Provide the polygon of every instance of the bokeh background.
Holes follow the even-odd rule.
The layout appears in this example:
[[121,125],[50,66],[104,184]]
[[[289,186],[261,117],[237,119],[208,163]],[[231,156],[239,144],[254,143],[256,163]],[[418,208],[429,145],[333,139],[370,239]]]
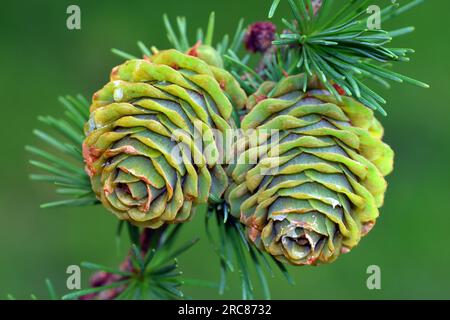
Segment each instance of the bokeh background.
[[[59,293],[65,293],[66,267],[87,260],[115,267],[121,259],[117,254],[114,242],[116,219],[101,208],[39,209],[39,203],[54,200],[53,187],[30,182],[27,177],[33,170],[28,163],[29,156],[24,150],[24,145],[38,142],[31,132],[34,127],[41,127],[35,118],[39,115],[62,115],[62,109],[57,100],[57,95],[82,93],[88,97],[107,81],[110,69],[122,60],[109,52],[112,47],[120,48],[137,54],[136,40],[165,49],[168,45],[162,22],[162,14],[187,16],[192,31],[206,24],[209,11],[217,12],[217,35],[233,31],[241,16],[248,22],[265,19],[269,4],[269,0],[209,0],[59,1],[2,1],[0,13],[0,102],[0,147],[0,299],[10,293],[20,298],[29,298],[30,292],[46,299],[45,277],[53,279]],[[416,25],[416,33],[397,39],[394,45],[416,48],[411,63],[398,65],[395,69],[432,84],[432,88],[427,90],[405,85],[394,85],[390,91],[382,91],[388,102],[388,117],[381,119],[386,129],[386,140],[396,151],[396,170],[389,178],[390,187],[382,214],[375,229],[351,254],[343,256],[334,264],[320,267],[289,268],[297,286],[291,287],[278,272],[271,281],[273,299],[450,299],[450,169],[450,71],[448,23],[449,0],[428,0],[425,4],[390,23],[389,27]],[[182,238],[201,237],[200,243],[179,260],[186,276],[215,281],[219,275],[218,261],[210,248],[204,232],[202,215],[198,216],[184,231]],[[240,298],[238,276],[234,275],[225,296],[218,296],[216,289],[186,288],[185,292],[197,299]],[[82,14],[82,30],[72,31],[66,29],[66,7],[71,4],[79,4]],[[382,272],[382,290],[369,291],[366,286],[366,270],[369,265],[379,265]],[[288,16],[288,9],[284,5],[278,16]],[[83,274],[83,284],[87,285],[88,272]],[[388,0],[374,1],[388,5]]]

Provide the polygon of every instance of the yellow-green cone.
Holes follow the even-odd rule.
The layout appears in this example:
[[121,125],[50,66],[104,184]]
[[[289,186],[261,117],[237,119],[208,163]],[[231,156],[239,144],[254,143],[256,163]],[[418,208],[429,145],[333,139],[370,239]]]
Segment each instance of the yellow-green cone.
[[[332,262],[342,253],[352,249],[372,227],[379,215],[378,208],[382,206],[387,185],[384,177],[392,171],[394,154],[391,148],[382,142],[383,130],[372,111],[349,97],[342,97],[342,103],[317,85],[310,83],[308,92],[301,91],[303,75],[289,77],[279,83],[267,82],[248,100],[249,113],[242,119],[242,128],[246,130],[255,129],[261,139],[257,142],[248,135],[237,142],[237,149],[242,151],[236,164],[227,168],[232,181],[226,195],[232,214],[237,217],[245,224],[248,236],[259,248],[265,250],[279,260],[295,265],[312,265]],[[256,154],[258,158],[255,164],[248,163]],[[267,130],[279,130],[279,136]]]
[[86,136],[83,146],[86,169],[90,176],[94,192],[106,208],[123,220],[127,220],[136,225],[157,228],[166,223],[178,223],[190,220],[194,207],[211,199],[220,199],[229,183],[219,158],[219,149],[213,136],[213,129],[224,133],[235,126],[232,117],[233,106],[238,109],[243,107],[246,99],[245,94],[233,77],[224,70],[208,65],[200,59],[172,50],[159,52],[146,60],[131,60],[113,69],[110,82],[94,95],[90,111],[90,119],[85,128]]

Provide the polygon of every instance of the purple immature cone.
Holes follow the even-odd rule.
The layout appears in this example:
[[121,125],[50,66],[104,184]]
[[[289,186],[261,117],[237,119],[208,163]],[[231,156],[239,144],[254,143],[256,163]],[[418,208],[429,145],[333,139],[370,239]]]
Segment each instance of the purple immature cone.
[[269,22],[258,22],[249,26],[244,40],[246,49],[251,52],[255,53],[257,52],[264,53],[272,46],[272,42],[275,39],[276,27],[273,23]]

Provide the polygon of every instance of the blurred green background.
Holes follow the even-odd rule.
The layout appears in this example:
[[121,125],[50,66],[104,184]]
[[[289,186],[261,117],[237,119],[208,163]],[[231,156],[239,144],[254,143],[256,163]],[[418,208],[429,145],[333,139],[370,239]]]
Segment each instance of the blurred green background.
[[[114,243],[116,219],[101,208],[39,209],[39,203],[55,200],[52,187],[30,182],[27,177],[33,170],[28,163],[29,156],[24,150],[24,145],[38,142],[31,132],[38,124],[37,115],[62,115],[62,109],[56,99],[58,95],[80,93],[89,96],[106,82],[111,68],[122,61],[109,52],[114,47],[137,53],[136,40],[163,48],[167,47],[161,15],[166,12],[172,17],[186,15],[193,31],[199,26],[205,26],[210,10],[217,13],[217,35],[233,32],[240,16],[248,22],[265,19],[269,4],[269,0],[206,0],[74,1],[47,1],[3,1],[0,12],[1,65],[0,88],[2,149],[0,159],[1,190],[0,195],[0,299],[10,293],[20,298],[28,298],[31,292],[43,298],[47,297],[43,279],[50,276],[60,293],[65,293],[66,267],[87,260],[113,266],[120,262]],[[351,254],[343,256],[334,264],[320,267],[289,268],[297,286],[290,287],[279,273],[271,280],[273,299],[450,299],[450,172],[449,168],[450,148],[450,71],[448,23],[449,1],[433,0],[389,23],[389,27],[416,25],[416,33],[398,39],[393,45],[416,48],[411,63],[398,65],[395,69],[432,84],[432,88],[427,90],[405,85],[394,85],[390,91],[383,92],[388,101],[388,117],[381,119],[386,129],[386,140],[396,151],[396,170],[389,178],[390,185],[382,214],[375,229]],[[201,237],[200,243],[180,259],[185,276],[217,281],[219,274],[218,261],[209,246],[203,227],[203,217],[199,215],[184,231],[183,238]],[[82,30],[72,31],[66,29],[66,7],[71,4],[79,4],[82,14]],[[366,286],[366,270],[369,265],[379,265],[382,272],[382,290],[369,291]],[[215,289],[186,288],[186,292],[195,298],[220,299]],[[238,276],[234,274],[230,289],[222,298],[240,298]],[[278,16],[288,16],[288,9],[284,5]],[[83,284],[87,283],[89,273],[83,274]],[[391,1],[380,0],[384,5]]]

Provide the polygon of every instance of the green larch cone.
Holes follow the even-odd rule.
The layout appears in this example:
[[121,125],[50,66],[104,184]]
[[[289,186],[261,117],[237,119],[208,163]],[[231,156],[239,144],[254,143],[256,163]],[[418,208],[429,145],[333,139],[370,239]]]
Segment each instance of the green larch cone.
[[[378,208],[382,206],[387,185],[384,177],[392,171],[394,154],[391,148],[382,141],[383,129],[371,110],[349,97],[342,96],[342,103],[312,80],[306,93],[302,91],[303,75],[289,76],[279,83],[265,82],[254,95],[250,97],[247,106],[249,111],[242,121],[242,128],[248,132],[254,128],[258,139],[251,139],[255,135],[248,134],[237,142],[237,150],[241,151],[237,164],[230,166],[228,172],[232,181],[226,195],[232,214],[245,225],[249,239],[261,249],[266,251],[281,261],[295,265],[313,265],[332,262],[342,253],[347,252],[359,243],[360,239],[370,231],[379,215]],[[257,159],[252,165],[249,159]]]
[[83,152],[87,171],[91,179],[93,190],[103,205],[120,219],[127,220],[136,225],[155,229],[166,223],[180,223],[189,220],[195,207],[208,201],[221,198],[228,184],[228,179],[220,160],[220,147],[213,136],[215,130],[224,134],[235,125],[232,115],[233,108],[240,109],[245,105],[246,95],[231,75],[222,69],[210,66],[198,58],[173,50],[160,52],[143,60],[131,60],[113,69],[109,83],[94,95],[90,111],[90,119],[85,128],[86,138],[83,145]]

